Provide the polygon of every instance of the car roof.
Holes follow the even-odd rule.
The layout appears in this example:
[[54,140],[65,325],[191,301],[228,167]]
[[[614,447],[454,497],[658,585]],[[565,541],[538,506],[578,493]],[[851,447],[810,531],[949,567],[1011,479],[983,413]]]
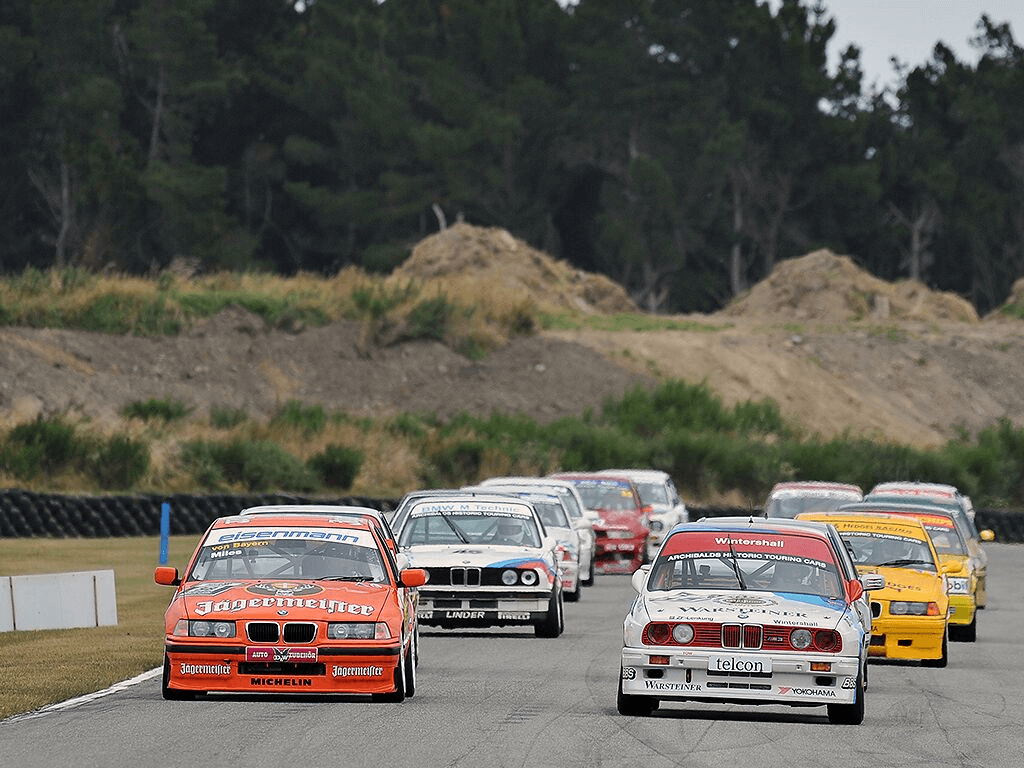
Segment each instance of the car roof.
[[329,515],[333,516],[344,515],[363,515],[383,519],[383,513],[379,510],[369,507],[350,505],[304,504],[283,504],[279,505],[262,505],[245,508],[237,514],[243,516],[270,515]]
[[876,485],[870,490],[868,495],[875,494],[910,492],[919,493],[923,495],[932,494],[938,497],[947,498],[954,498],[960,495],[956,486],[948,484],[913,481],[887,481]]
[[[710,524],[720,523],[724,526],[728,526],[730,530],[740,529],[749,530],[753,529],[771,531],[794,530],[819,532],[827,536],[828,532],[828,524],[816,521],[785,518],[766,518],[759,516],[721,516],[700,518],[696,524]],[[676,527],[691,527],[694,523],[681,524]]]
[[875,501],[869,500],[844,504],[837,508],[836,512],[850,512],[854,513],[867,512],[885,513],[889,511],[896,514],[908,512],[935,515],[946,517],[955,521],[956,513],[948,507],[916,500],[899,501],[895,500]]
[[619,476],[627,477],[634,480],[639,480],[663,482],[672,479],[668,473],[661,470],[651,469],[605,469],[597,472],[597,474]]
[[821,491],[833,491],[843,493],[855,493],[863,497],[863,490],[858,485],[831,481],[784,481],[775,484],[769,493],[769,498],[778,492]]

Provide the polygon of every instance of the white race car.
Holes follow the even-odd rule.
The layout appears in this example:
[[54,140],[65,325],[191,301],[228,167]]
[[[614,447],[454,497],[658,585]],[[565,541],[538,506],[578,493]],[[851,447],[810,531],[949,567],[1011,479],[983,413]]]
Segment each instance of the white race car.
[[638,595],[625,619],[617,708],[622,715],[647,716],[664,700],[802,706],[826,706],[830,723],[859,724],[863,719],[870,623],[858,609],[865,588],[878,588],[877,580],[859,581],[825,525],[778,524],[762,519],[716,522],[714,518],[673,528],[653,564],[644,566],[632,576]]
[[421,625],[449,628],[469,628],[516,625],[533,625],[537,637],[558,637],[564,629],[563,595],[556,557],[558,543],[545,529],[534,506],[527,500],[498,495],[446,495],[440,494],[410,504],[397,532],[400,551],[406,555],[410,566],[427,571],[427,583],[420,587],[418,618]]

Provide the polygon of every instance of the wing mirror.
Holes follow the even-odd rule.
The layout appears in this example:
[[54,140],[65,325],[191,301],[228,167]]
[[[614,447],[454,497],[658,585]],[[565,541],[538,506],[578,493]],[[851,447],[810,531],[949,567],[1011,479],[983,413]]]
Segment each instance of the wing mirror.
[[859,577],[859,580],[863,586],[864,591],[872,591],[884,589],[886,585],[885,578],[882,574],[872,573],[874,574],[865,574]]
[[155,568],[154,577],[156,583],[167,586],[176,586],[180,585],[181,581],[176,567],[160,566]]
[[631,581],[634,591],[641,592],[643,588],[650,570],[651,566],[649,563],[641,566],[632,574]]

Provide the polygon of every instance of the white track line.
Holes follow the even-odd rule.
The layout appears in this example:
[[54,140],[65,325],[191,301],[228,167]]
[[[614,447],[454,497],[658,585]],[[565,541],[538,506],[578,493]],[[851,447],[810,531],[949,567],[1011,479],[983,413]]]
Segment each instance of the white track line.
[[46,706],[31,712],[12,716],[0,722],[6,724],[18,721],[32,719],[56,712],[74,708],[84,704],[124,690],[162,674],[162,666],[145,672],[135,677],[117,683],[103,690],[73,698],[65,701]]

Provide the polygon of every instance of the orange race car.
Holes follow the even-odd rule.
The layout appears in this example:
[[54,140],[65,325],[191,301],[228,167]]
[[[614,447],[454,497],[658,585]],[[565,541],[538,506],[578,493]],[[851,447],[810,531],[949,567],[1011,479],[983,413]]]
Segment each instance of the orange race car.
[[244,514],[216,519],[204,535],[181,578],[175,567],[158,567],[155,572],[156,583],[178,587],[165,614],[165,648],[162,691],[165,699],[185,699],[209,692],[367,694],[380,701],[400,702],[415,693],[418,653],[417,588],[426,582],[423,569],[399,569],[395,556],[373,521],[311,508],[307,515],[293,508],[282,514]]

